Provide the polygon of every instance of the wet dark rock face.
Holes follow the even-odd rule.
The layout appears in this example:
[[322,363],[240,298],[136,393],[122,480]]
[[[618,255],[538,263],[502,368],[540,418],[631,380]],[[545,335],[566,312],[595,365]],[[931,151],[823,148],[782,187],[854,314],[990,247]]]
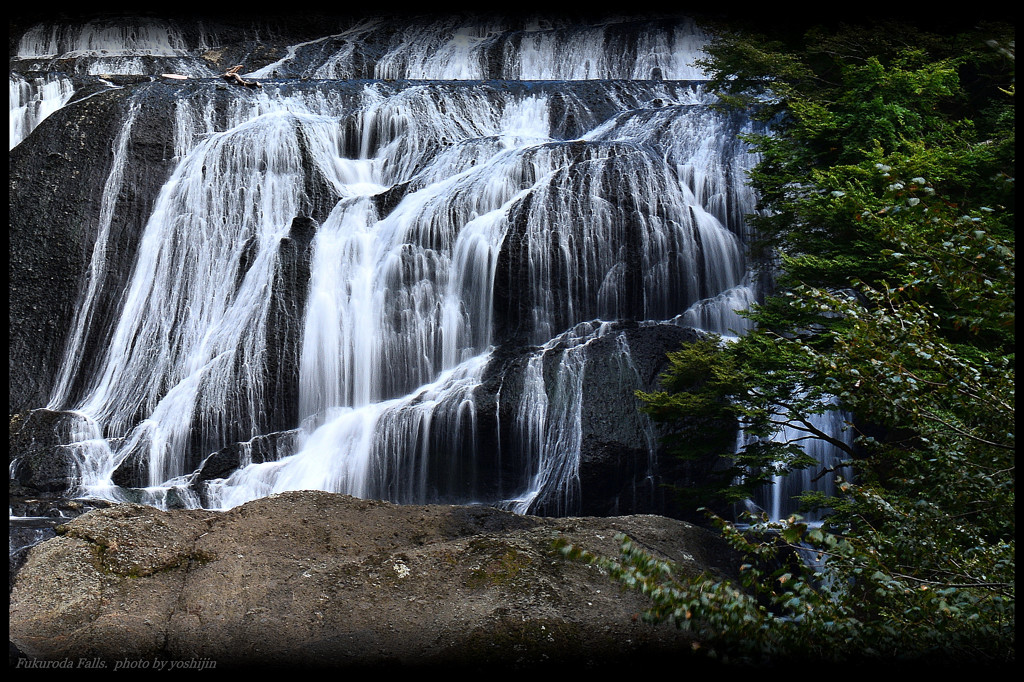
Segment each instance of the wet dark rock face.
[[[11,285],[9,300],[10,342],[10,411],[17,412],[46,404],[63,352],[65,336],[71,325],[96,236],[102,192],[112,159],[110,146],[124,120],[128,91],[109,91],[83,105],[66,107],[45,120],[29,140],[10,151],[10,213],[11,217],[9,270]],[[138,166],[140,175],[129,191],[139,200],[131,212],[143,216],[168,174],[171,165],[162,161]],[[110,268],[111,277],[126,277],[132,266],[132,243],[138,239],[137,225],[122,214],[113,220],[111,234],[115,244],[116,267]]]
[[83,419],[74,413],[41,409],[13,416],[10,425],[11,481],[14,485],[32,490],[37,493],[50,494],[67,492],[70,481],[74,481],[78,474],[76,458],[65,444],[72,440],[77,427]]
[[679,472],[670,458],[657,458],[661,430],[653,427],[639,412],[640,400],[622,400],[623,390],[609,383],[625,371],[635,371],[637,389],[649,391],[657,386],[658,377],[666,368],[665,353],[702,336],[696,330],[666,325],[627,328],[624,337],[630,348],[631,367],[623,368],[619,340],[603,336],[588,347],[588,358],[583,390],[589,399],[582,406],[581,499],[582,513],[601,516],[621,513],[625,510],[677,512],[671,492],[662,485],[675,480]]

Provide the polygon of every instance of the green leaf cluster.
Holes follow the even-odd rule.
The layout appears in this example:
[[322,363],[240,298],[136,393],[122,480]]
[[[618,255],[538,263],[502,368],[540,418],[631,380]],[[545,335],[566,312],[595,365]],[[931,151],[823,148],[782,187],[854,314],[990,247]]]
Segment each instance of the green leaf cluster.
[[[740,425],[752,438],[736,453],[724,439],[714,443],[726,462],[720,494],[735,501],[776,473],[810,465],[801,446],[808,439],[829,440],[856,471],[852,481],[839,481],[838,496],[805,495],[805,509],[832,509],[820,528],[792,519],[756,522],[747,531],[713,516],[722,531],[746,557],[743,585],[680,577],[670,565],[656,561],[625,540],[620,560],[605,564],[616,578],[652,597],[651,617],[695,630],[705,650],[751,662],[788,656],[846,660],[861,658],[1004,662],[1014,659],[1015,523],[1014,258],[1014,62],[1012,25],[986,24],[941,34],[895,22],[762,34],[722,29],[703,60],[726,107],[740,107],[771,125],[769,134],[748,136],[760,160],[749,178],[759,198],[758,213],[750,218],[758,238],[751,248],[775,281],[773,293],[747,313],[757,328],[731,344],[715,339],[672,353],[661,391],[639,394],[645,413],[669,427],[668,443],[679,454],[698,452],[702,424]],[[812,415],[833,408],[853,415],[857,439],[852,446],[816,429]],[[814,560],[779,562],[786,553]],[[782,429],[800,436],[781,441]]]

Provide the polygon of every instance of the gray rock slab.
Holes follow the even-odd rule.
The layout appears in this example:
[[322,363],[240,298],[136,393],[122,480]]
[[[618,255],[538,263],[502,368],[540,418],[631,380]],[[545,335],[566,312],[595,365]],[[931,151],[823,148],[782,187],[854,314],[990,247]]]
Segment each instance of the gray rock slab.
[[656,555],[677,561],[686,571],[727,573],[733,556],[720,538],[705,529],[661,516],[547,518],[522,516],[483,506],[404,506],[323,492],[300,491],[259,499],[225,512],[157,509],[129,503],[91,511],[58,528],[58,536],[32,548],[12,590],[9,610],[11,642],[34,660],[96,659],[111,669],[118,661],[207,662],[208,667],[256,666],[527,666],[555,662],[594,666],[628,655],[689,651],[687,635],[668,626],[652,626],[636,616],[650,605],[637,593],[623,590],[597,567],[567,560],[551,552],[551,542],[560,536],[590,551],[614,557],[617,551],[616,533],[627,533]]

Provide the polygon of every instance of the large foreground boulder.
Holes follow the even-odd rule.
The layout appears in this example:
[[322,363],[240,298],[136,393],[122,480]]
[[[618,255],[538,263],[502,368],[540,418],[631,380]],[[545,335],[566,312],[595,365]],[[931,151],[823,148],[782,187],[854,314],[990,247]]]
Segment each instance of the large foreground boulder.
[[560,536],[591,551],[615,555],[615,533],[627,533],[656,554],[677,561],[688,570],[725,573],[733,558],[719,537],[699,527],[660,516],[546,518],[516,515],[485,506],[404,506],[323,492],[301,491],[260,499],[225,512],[198,510],[163,511],[132,503],[91,511],[58,528],[58,536],[33,548],[13,587],[10,606],[10,641],[37,666],[43,661],[88,659],[109,669],[144,660],[149,667],[328,666],[417,666],[520,667],[556,664],[603,666],[638,656],[680,655],[692,649],[686,635],[668,626],[651,626],[636,616],[648,606],[636,593],[623,591],[596,567],[567,560],[550,551],[552,541]]

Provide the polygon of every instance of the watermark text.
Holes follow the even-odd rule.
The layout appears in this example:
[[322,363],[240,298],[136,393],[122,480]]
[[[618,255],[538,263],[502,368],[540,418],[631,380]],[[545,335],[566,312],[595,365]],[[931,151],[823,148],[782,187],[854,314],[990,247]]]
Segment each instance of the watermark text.
[[176,660],[152,659],[139,658],[135,659],[127,658],[111,661],[99,657],[91,658],[67,658],[50,660],[40,659],[19,658],[16,664],[16,668],[30,669],[103,669],[115,671],[128,670],[153,670],[157,671],[186,670],[193,671],[197,670],[212,669],[216,667],[216,661],[208,658],[197,658]]

